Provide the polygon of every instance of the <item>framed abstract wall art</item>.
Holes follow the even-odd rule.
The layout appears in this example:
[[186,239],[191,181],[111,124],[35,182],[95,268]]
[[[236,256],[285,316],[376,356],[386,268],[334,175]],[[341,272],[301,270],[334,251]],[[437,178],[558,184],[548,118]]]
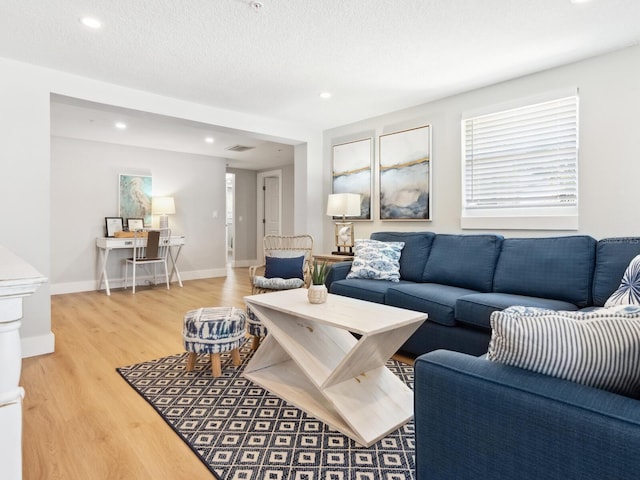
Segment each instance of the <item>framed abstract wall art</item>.
[[357,217],[349,217],[349,220],[372,220],[371,212],[372,208],[373,164],[373,137],[341,144],[333,145],[332,161],[332,193],[355,193],[361,195],[361,215]]
[[431,126],[427,125],[411,129],[379,136],[380,173],[379,177],[380,201],[380,220],[431,220],[431,204],[430,200],[431,186]]
[[152,220],[151,210],[152,188],[152,177],[136,175],[119,174],[119,216],[126,218],[144,218],[144,226],[151,226]]

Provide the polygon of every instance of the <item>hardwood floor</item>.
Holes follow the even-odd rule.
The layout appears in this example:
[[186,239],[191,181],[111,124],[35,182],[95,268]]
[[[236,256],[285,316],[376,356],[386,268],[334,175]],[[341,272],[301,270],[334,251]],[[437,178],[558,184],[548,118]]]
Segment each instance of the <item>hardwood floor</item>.
[[120,289],[113,290],[110,298],[102,292],[89,292],[52,296],[52,329],[56,337],[56,350],[53,354],[24,359],[21,382],[26,391],[23,407],[23,478],[27,480],[172,479],[212,479],[212,475],[187,446],[146,402],[130,388],[117,372],[115,368],[182,352],[182,318],[187,310],[204,306],[222,305],[244,307],[243,297],[250,294],[248,269],[232,269],[226,278],[185,281],[182,289],[174,283],[169,291],[161,286],[137,289],[136,294]]
[[89,292],[52,296],[52,329],[56,337],[56,350],[53,354],[24,359],[20,384],[27,390],[23,406],[23,480],[82,480],[209,479],[214,478],[210,472],[146,401],[131,389],[115,370],[119,367],[183,352],[182,335],[182,318],[187,310],[204,306],[230,306],[245,307],[243,297],[250,294],[248,268],[230,269],[226,278],[185,281],[183,289],[174,284],[168,291],[161,286],[137,289],[136,294],[116,288],[109,298],[104,292]]

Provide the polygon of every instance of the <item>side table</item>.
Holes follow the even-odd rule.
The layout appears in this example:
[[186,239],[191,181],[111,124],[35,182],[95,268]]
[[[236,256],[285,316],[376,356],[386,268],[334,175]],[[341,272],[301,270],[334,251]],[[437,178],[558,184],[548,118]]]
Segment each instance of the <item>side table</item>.
[[315,255],[314,253],[313,257],[314,261],[323,262],[327,265],[331,265],[335,263],[347,261],[353,261],[354,256],[350,255],[345,255],[325,254]]

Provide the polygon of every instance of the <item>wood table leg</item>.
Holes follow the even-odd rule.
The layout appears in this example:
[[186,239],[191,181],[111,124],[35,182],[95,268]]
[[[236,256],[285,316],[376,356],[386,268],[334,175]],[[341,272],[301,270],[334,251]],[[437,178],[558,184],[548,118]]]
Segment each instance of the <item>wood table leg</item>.
[[196,362],[197,356],[197,354],[193,352],[189,352],[187,360],[186,369],[187,372],[193,371]]
[[260,344],[260,337],[254,335],[252,338],[251,350],[254,351],[256,351]]
[[210,354],[211,359],[211,363],[212,373],[213,377],[218,377],[222,374],[221,370],[220,353],[214,353]]
[[234,366],[239,366],[241,365],[241,361],[239,349],[237,348],[231,351],[232,362]]

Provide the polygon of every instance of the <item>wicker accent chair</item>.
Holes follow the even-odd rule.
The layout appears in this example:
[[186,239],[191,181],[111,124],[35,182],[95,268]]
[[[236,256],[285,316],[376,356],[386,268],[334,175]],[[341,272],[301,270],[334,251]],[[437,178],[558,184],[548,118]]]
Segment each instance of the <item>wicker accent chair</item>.
[[[311,275],[313,252],[313,237],[309,235],[283,236],[270,235],[266,235],[263,240],[263,246],[265,261],[263,264],[249,267],[249,272],[252,288],[252,294],[256,294],[267,293],[272,291],[283,290],[282,286],[279,288],[267,288],[263,285],[256,285],[256,279],[263,280],[266,272],[266,257],[287,258],[292,258],[304,256],[302,271],[303,275],[303,282],[302,287],[308,287],[311,282]],[[267,333],[266,329],[252,311],[247,307],[247,329],[249,334],[253,336],[252,345],[254,351],[258,348],[260,341]],[[300,284],[298,286],[292,288],[300,288]]]
[[[304,256],[303,269],[303,274],[304,286],[307,287],[311,284],[311,267],[313,248],[313,237],[309,235],[286,236],[266,235],[263,240],[264,257],[271,257],[286,258]],[[264,276],[265,272],[266,260],[263,264],[249,267],[249,272],[252,288],[252,294],[266,293],[271,291],[275,291],[275,289],[260,287],[255,285],[255,279],[259,276]]]

